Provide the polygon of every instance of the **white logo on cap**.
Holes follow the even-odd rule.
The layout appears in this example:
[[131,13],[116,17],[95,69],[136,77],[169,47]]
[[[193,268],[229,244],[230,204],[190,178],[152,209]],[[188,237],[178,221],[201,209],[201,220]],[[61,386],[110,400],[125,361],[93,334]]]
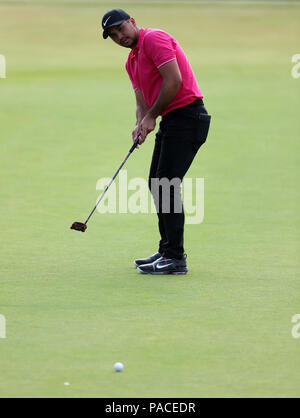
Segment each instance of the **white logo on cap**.
[[111,16],[109,16],[105,22],[104,21],[103,26],[107,26],[106,25]]

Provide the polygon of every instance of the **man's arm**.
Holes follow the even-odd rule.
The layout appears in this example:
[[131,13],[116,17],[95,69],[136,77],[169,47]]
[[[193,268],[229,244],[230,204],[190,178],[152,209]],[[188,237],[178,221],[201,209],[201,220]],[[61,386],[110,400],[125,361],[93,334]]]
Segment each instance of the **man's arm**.
[[148,112],[149,108],[145,102],[141,91],[138,89],[135,90],[136,100],[136,123],[139,124],[142,120],[146,114]]
[[150,109],[146,113],[140,123],[140,128],[137,133],[141,135],[140,144],[144,142],[146,137],[149,133],[155,129],[156,119],[163,111],[173,99],[176,95],[179,89],[182,82],[181,74],[176,60],[173,60],[159,67],[159,71],[163,79],[160,91],[156,101]]
[[132,133],[132,138],[134,143],[138,136],[139,135],[141,122],[145,116],[149,109],[149,108],[145,102],[142,93],[139,89],[135,89],[136,101],[136,126]]

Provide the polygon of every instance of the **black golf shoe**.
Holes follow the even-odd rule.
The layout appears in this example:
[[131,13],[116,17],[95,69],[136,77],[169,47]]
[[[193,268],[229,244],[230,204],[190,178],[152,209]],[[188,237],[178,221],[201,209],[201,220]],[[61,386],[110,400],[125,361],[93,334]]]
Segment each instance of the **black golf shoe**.
[[158,252],[147,258],[141,259],[137,259],[134,261],[134,265],[137,267],[141,265],[148,264],[152,263],[161,257],[161,254]]
[[173,258],[161,257],[152,263],[141,265],[137,269],[140,273],[145,274],[161,275],[164,274],[186,274],[188,271],[186,263],[186,257],[184,256],[183,258],[178,260]]

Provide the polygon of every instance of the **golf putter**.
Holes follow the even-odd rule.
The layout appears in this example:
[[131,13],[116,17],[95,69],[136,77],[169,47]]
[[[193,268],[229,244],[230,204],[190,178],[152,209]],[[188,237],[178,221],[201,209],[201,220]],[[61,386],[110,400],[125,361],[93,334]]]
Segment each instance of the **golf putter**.
[[131,154],[137,146],[139,142],[140,135],[139,135],[127,154],[122,163],[114,175],[109,183],[106,187],[101,195],[97,201],[96,204],[92,210],[88,217],[84,223],[78,222],[73,222],[70,228],[71,229],[73,229],[77,231],[85,232],[87,228],[87,223],[103,198],[108,189],[113,182],[114,180],[117,176],[119,172]]

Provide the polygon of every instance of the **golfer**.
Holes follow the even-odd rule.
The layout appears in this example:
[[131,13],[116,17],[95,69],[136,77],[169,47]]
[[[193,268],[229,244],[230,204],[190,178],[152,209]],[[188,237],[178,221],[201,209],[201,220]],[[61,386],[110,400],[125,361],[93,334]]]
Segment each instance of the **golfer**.
[[[125,65],[136,96],[136,125],[132,133],[133,142],[139,138],[139,144],[143,143],[149,133],[155,129],[157,117],[162,116],[156,136],[149,178],[149,186],[153,196],[158,216],[158,224],[161,237],[157,252],[148,258],[134,260],[134,263],[140,273],[149,274],[186,274],[188,270],[184,250],[184,214],[181,196],[180,185],[198,150],[205,141],[209,130],[210,118],[202,102],[203,97],[186,56],[177,41],[170,35],[162,30],[138,27],[134,18],[121,9],[114,9],[107,12],[102,18],[103,39],[110,37],[116,44],[131,50]],[[163,188],[162,181],[168,180],[170,186],[167,193]],[[165,195],[168,196],[169,204],[163,205]]]

